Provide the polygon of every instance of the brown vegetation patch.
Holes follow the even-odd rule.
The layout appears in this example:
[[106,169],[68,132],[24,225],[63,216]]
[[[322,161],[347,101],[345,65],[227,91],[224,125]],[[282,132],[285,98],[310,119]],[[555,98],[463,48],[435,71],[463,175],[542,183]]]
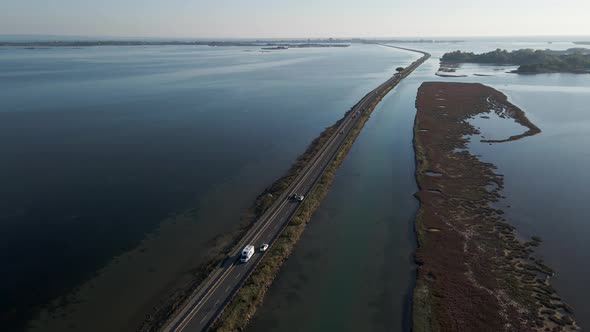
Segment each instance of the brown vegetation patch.
[[[553,271],[541,261],[531,256],[532,248],[541,242],[538,237],[524,243],[518,239],[513,226],[505,222],[502,210],[492,207],[491,203],[498,201],[503,185],[503,177],[495,173],[496,166],[480,160],[466,150],[469,135],[480,134],[468,121],[474,116],[495,111],[498,115],[511,118],[528,128],[527,132],[497,142],[509,141],[536,134],[541,131],[525,117],[524,112],[508,102],[505,95],[489,87],[475,83],[457,83],[427,82],[420,87],[416,102],[417,110],[414,129],[414,144],[416,156],[416,177],[420,190],[416,195],[421,203],[416,219],[416,230],[418,245],[415,258],[419,265],[413,305],[413,330],[419,331],[555,331],[573,330],[578,327],[571,316],[572,309],[557,296],[549,281]],[[446,106],[444,115],[438,110],[441,105]],[[432,176],[431,171],[435,169],[438,176]],[[430,128],[426,132],[419,128]]]

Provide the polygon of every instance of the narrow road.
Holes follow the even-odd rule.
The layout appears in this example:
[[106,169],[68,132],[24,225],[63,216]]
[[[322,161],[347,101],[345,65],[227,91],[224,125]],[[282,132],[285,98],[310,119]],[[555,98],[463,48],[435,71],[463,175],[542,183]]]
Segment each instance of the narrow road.
[[[272,244],[279,236],[301,203],[288,197],[294,193],[307,195],[321,176],[352,129],[360,118],[360,114],[365,111],[371,104],[382,97],[405,77],[430,57],[429,54],[419,51],[401,48],[400,49],[422,53],[424,56],[410,65],[402,72],[396,74],[363,97],[342,122],[339,127],[324,145],[308,163],[290,186],[250,229],[221,265],[212,272],[190,299],[183,309],[164,327],[163,331],[169,332],[192,331],[203,331],[208,329],[262,258],[264,254],[258,250],[263,243]],[[239,257],[244,246],[250,244],[255,246],[256,252],[247,263],[240,263]]]

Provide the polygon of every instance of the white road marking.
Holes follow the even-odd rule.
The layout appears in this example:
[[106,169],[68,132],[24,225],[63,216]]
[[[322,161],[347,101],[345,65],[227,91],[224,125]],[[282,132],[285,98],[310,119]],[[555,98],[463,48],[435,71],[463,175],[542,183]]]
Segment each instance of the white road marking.
[[225,292],[228,292],[231,287],[232,286],[228,286],[225,290]]
[[206,319],[209,314],[209,312],[207,312],[207,314],[201,319],[200,324],[202,324],[205,319]]

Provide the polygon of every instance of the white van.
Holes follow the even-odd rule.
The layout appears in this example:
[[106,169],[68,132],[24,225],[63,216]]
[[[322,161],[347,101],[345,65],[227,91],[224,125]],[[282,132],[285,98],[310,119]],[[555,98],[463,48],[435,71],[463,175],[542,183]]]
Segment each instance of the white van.
[[253,255],[255,251],[255,249],[253,245],[246,245],[242,251],[242,252],[240,260],[242,263],[246,263]]

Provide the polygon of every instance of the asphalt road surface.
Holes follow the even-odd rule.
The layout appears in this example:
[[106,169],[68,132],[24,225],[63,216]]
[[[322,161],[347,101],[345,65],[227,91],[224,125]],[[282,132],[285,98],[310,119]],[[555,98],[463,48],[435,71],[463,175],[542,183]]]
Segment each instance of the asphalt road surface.
[[[367,107],[380,98],[428,58],[429,54],[417,51],[425,55],[406,68],[403,72],[396,74],[366,95],[348,114],[340,126],[310,161],[297,178],[270,208],[255,223],[221,265],[212,272],[190,299],[183,309],[164,327],[164,331],[175,332],[202,331],[207,329],[219,315],[264,255],[259,249],[263,243],[272,245],[294,214],[301,203],[288,197],[294,193],[307,195],[321,176],[352,129],[359,119],[362,112],[366,111]],[[255,245],[256,251],[248,263],[241,263],[239,258],[243,248],[248,244]],[[416,50],[404,49],[410,51]]]

